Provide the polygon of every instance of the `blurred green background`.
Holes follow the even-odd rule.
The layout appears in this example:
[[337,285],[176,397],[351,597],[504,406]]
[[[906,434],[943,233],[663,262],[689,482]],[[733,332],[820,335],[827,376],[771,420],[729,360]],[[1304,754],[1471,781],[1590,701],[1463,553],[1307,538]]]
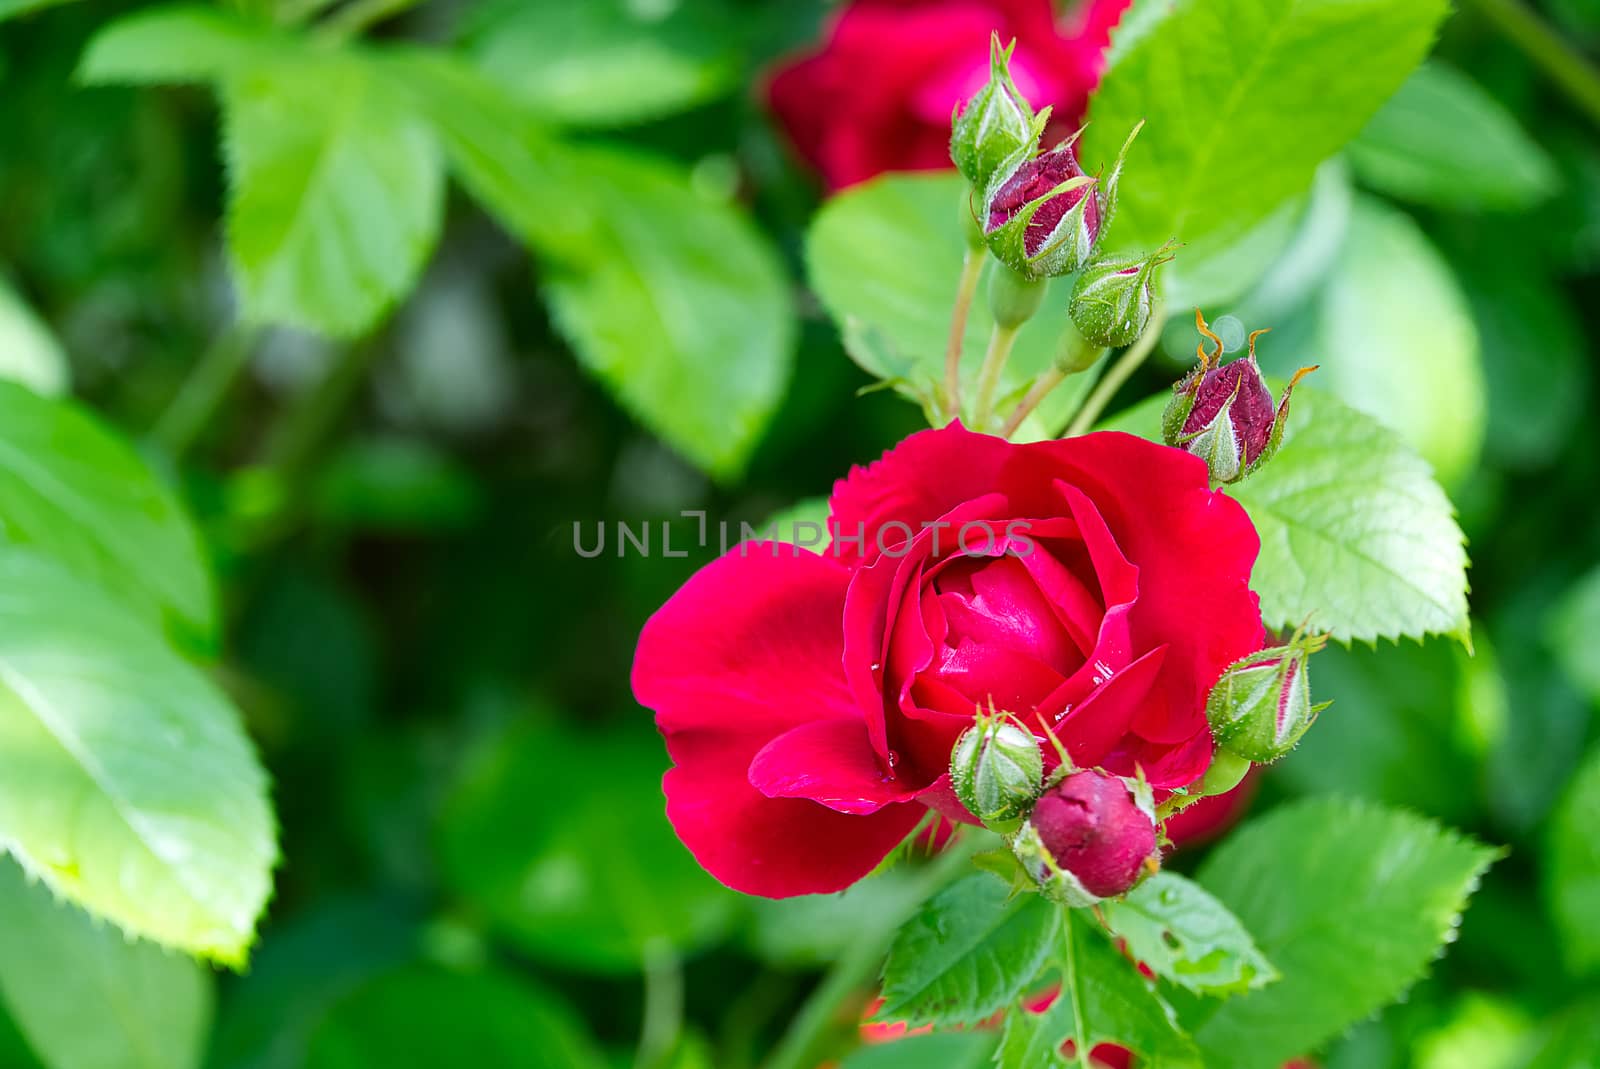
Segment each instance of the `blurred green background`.
[[[375,266],[329,259],[297,281],[276,277],[270,238],[227,230],[250,257],[256,318],[301,325],[241,327],[224,250],[228,172],[244,175],[208,87],[88,85],[73,75],[94,35],[139,4],[1,2],[0,143],[0,373],[46,392],[69,391],[136,443],[195,513],[220,582],[224,653],[218,670],[270,772],[283,858],[248,972],[217,972],[149,948],[137,982],[96,964],[108,930],[75,917],[74,943],[27,943],[45,901],[9,867],[0,954],[0,1065],[56,1068],[473,1065],[570,1069],[614,1065],[755,1066],[828,964],[904,909],[905,881],[893,872],[839,897],[774,903],[740,899],[702,874],[661,817],[664,753],[626,678],[639,626],[709,554],[577,557],[573,524],[675,520],[685,508],[751,524],[815,495],[919,426],[921,414],[856,370],[805,284],[801,241],[822,192],[775,131],[756,86],[771,63],[816,41],[826,13],[819,3],[435,3],[378,12],[366,35],[465,61],[540,115],[567,177],[530,199],[458,174],[436,220],[368,217]],[[1317,698],[1336,701],[1300,750],[1268,776],[1255,810],[1306,792],[1367,795],[1414,808],[1512,850],[1489,874],[1448,957],[1406,1000],[1321,1053],[1328,1069],[1571,1067],[1600,1065],[1600,730],[1600,511],[1594,331],[1600,318],[1600,143],[1595,122],[1512,42],[1486,1],[1452,16],[1430,61],[1295,205],[1271,269],[1219,314],[1276,330],[1265,350],[1270,371],[1320,361],[1317,382],[1403,432],[1441,473],[1471,541],[1475,658],[1445,640],[1320,654]],[[321,67],[228,89],[243,125],[251,91],[277,102],[252,121],[312,127],[355,88]],[[1180,375],[1194,340],[1179,316],[1164,348],[1122,393],[1131,404]],[[1600,47],[1600,6],[1551,0],[1539,14],[1579,54]],[[188,81],[179,68],[243,62],[211,41],[187,59],[142,51],[140,82]],[[661,307],[742,325],[640,323],[639,277]],[[683,362],[694,362],[717,390],[685,392]],[[258,174],[265,213],[285,176]]]

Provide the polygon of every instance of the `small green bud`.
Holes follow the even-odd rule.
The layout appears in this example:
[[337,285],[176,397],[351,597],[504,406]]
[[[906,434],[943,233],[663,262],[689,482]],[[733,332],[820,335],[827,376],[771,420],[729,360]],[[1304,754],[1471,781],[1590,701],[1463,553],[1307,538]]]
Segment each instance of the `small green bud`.
[[1129,346],[1141,335],[1150,322],[1156,299],[1154,283],[1155,271],[1173,259],[1171,247],[1166,247],[1141,260],[1123,259],[1092,264],[1084,269],[1075,285],[1069,306],[1071,318],[1087,340],[1103,347]]
[[958,798],[971,814],[993,830],[1004,834],[1014,830],[1028,813],[1043,787],[1043,764],[1038,739],[1002,715],[980,715],[976,723],[961,736],[952,752],[950,773],[952,787]]
[[1307,636],[1297,632],[1286,645],[1264,649],[1239,661],[1227,670],[1208,696],[1206,711],[1219,750],[1262,765],[1277,760],[1294,748],[1326,704],[1312,705],[1308,667],[1308,658],[1326,644],[1326,635]]
[[1025,149],[1022,158],[1031,155],[1041,129],[1028,102],[1018,89],[1009,72],[1008,61],[1015,44],[1002,48],[998,33],[991,35],[991,77],[984,87],[952,116],[951,160],[975,190],[985,191],[1006,162]]
[[989,307],[996,325],[1005,329],[1017,329],[1037,312],[1043,301],[1048,284],[1047,280],[1030,278],[1019,274],[1003,264],[992,264],[989,273],[988,296]]

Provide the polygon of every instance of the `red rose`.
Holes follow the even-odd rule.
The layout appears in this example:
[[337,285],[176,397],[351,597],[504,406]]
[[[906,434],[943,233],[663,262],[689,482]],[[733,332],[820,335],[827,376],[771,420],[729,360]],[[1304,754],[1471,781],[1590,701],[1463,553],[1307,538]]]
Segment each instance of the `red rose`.
[[1018,87],[1036,109],[1051,104],[1055,109],[1045,143],[1061,139],[1079,124],[1104,65],[1103,54],[1112,30],[1131,0],[1084,0],[1063,23],[1058,20],[1051,0],[853,0],[840,11],[822,48],[777,70],[768,84],[769,104],[800,155],[818,170],[832,191],[888,171],[949,168],[950,123],[954,108],[974,95],[988,80],[990,32],[998,32],[1002,41],[1018,40],[1009,66]]
[[1205,464],[1186,452],[1114,432],[1025,445],[951,426],[919,433],[836,485],[831,503],[832,544],[821,555],[782,543],[747,543],[701,569],[646,623],[632,669],[635,696],[654,711],[676,766],[664,778],[668,815],[682,840],[711,873],[738,890],[774,897],[839,890],[867,874],[931,809],[970,822],[948,785],[950,751],[977,711],[993,705],[1028,724],[1048,723],[1076,763],[1130,776],[1140,769],[1157,790],[1190,784],[1205,772],[1213,751],[1204,705],[1209,690],[1229,664],[1260,648],[1264,637],[1256,597],[1247,587],[1259,540],[1242,506],[1210,488]]

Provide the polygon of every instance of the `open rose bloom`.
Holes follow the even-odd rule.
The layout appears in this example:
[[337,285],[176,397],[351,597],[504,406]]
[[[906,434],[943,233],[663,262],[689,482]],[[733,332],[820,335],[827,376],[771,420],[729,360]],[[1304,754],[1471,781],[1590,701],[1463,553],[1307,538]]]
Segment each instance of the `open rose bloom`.
[[703,568],[647,622],[639,642],[632,680],[638,701],[654,710],[675,766],[665,776],[668,815],[682,840],[711,873],[736,890],[774,897],[840,890],[870,872],[930,811],[972,823],[949,787],[950,750],[980,710],[999,708],[1034,730],[1049,765],[1059,760],[1046,736],[1053,732],[1076,765],[1145,778],[1158,795],[1200,779],[1213,757],[1205,698],[1227,666],[1264,645],[1259,606],[1248,584],[1259,543],[1243,507],[1210,487],[1205,462],[1183,451],[1115,432],[1021,445],[954,425],[918,433],[836,485],[831,501],[831,544],[816,552],[781,543],[746,543]]

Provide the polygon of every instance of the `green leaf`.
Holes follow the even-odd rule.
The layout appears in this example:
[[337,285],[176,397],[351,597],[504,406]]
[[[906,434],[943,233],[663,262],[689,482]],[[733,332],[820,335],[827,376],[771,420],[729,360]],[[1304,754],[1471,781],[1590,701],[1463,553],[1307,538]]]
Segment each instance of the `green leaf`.
[[18,1026],[48,1069],[196,1069],[200,1064],[212,1014],[213,998],[211,976],[193,961],[146,942],[130,941],[113,927],[94,920],[77,908],[54,900],[45,885],[27,880],[19,867],[9,859],[0,859],[0,971],[0,991]]
[[498,973],[453,974],[436,968],[418,966],[391,973],[364,986],[335,1007],[313,1036],[305,1069],[370,1069],[374,1066],[404,1066],[408,1069],[459,1069],[465,1064],[503,1069],[604,1069],[605,1064],[574,1014],[552,996],[528,984]]
[[882,977],[883,1004],[877,1019],[919,1025],[971,1025],[985,1019],[1015,1000],[1034,984],[1058,937],[1060,909],[1037,894],[1012,895],[1006,883],[987,873],[976,873],[959,881],[933,897],[896,934]]
[[599,224],[583,261],[549,265],[544,287],[555,323],[574,348],[581,364],[605,383],[632,414],[671,445],[718,478],[731,481],[740,474],[780,403],[790,375],[795,338],[795,319],[787,281],[773,249],[743,214],[695,192],[684,173],[651,158],[612,150],[572,149],[563,162],[568,193],[583,189]]
[[1399,437],[1370,418],[1314,390],[1296,391],[1282,449],[1261,471],[1232,489],[1248,511],[1261,538],[1261,550],[1251,579],[1260,597],[1267,626],[1287,630],[1311,617],[1313,625],[1344,641],[1468,633],[1466,555],[1450,502],[1424,462]]
[[409,97],[383,76],[385,68],[356,53],[307,51],[289,60],[257,63],[229,76],[222,86],[225,152],[230,179],[227,225],[229,258],[240,296],[242,317],[249,321],[296,326],[337,336],[357,336],[372,327],[415,283],[438,237],[443,205],[443,156],[429,125],[407,106]]
[[[1201,1063],[1193,1042],[1175,1025],[1170,1012],[1127,958],[1114,949],[1085,911],[1063,912],[1063,943],[1055,953],[1062,977],[1061,993],[1042,1014],[1018,1009],[1008,1014],[997,1060],[998,1069],[1067,1069],[1081,1064],[1075,1052],[1109,1042],[1140,1055],[1140,1063],[1170,1069],[1200,1069]],[[1068,1039],[1075,1045],[1072,1061],[1061,1050]]]
[[1447,210],[1516,211],[1531,207],[1554,193],[1560,183],[1554,164],[1546,152],[1523,131],[1512,114],[1469,77],[1442,63],[1430,62],[1420,66],[1347,147],[1346,153],[1359,178],[1368,186],[1396,198]]
[[1526,1059],[1518,1063],[1517,1069],[1593,1069],[1600,1061],[1600,999],[1591,996],[1551,1019],[1546,1026],[1545,1031]]
[[[806,241],[807,278],[843,334],[849,354],[866,372],[886,381],[904,380],[907,394],[935,389],[941,383],[952,307],[962,269],[965,246],[959,213],[963,208],[964,184],[957,175],[886,175],[827,200],[812,225]],[[1067,326],[1066,310],[1071,280],[1053,280],[1038,313],[1022,328],[997,394],[1017,393],[1054,361],[1060,336]],[[1094,380],[1092,372],[1071,377],[1047,398],[1017,437],[1025,441],[1058,433]],[[985,298],[986,274],[973,301],[964,339],[962,366],[965,395],[970,398],[993,324]]]
[[893,867],[860,881],[841,892],[776,899],[753,899],[748,941],[753,951],[765,961],[793,967],[812,967],[833,962],[900,922],[920,904],[915,897],[921,884],[906,867]]
[[176,498],[163,487],[131,447],[75,404],[44,399],[15,384],[0,382],[0,544],[24,545],[59,562],[82,579],[117,595],[134,609],[153,618],[167,618],[188,637],[209,645],[216,630],[216,610],[210,576],[195,530]]
[[887,1043],[865,1047],[844,1060],[839,1069],[990,1069],[995,1050],[996,1037],[982,1032],[952,1032],[910,1036]]
[[1496,852],[1411,814],[1343,800],[1324,799],[1285,806],[1235,832],[1205,861],[1197,880],[1236,914],[1281,973],[1281,981],[1227,1002],[1201,1004],[1187,1022],[1208,1061],[1235,1069],[1274,1069],[1286,1060],[1306,1053],[1395,999],[1420,978],[1454,932],[1469,895]]
[[0,21],[69,2],[72,0],[0,0]]
[[648,6],[621,0],[569,0],[556,4],[530,4],[520,0],[499,0],[477,15],[469,32],[468,51],[487,75],[511,89],[542,119],[564,124],[609,126],[639,123],[690,107],[732,87],[740,70],[737,51],[739,23],[719,0],[696,0]]
[[1130,129],[1143,118],[1147,123],[1128,159],[1116,218],[1109,239],[1118,248],[1155,248],[1171,238],[1188,243],[1163,278],[1171,293],[1184,290],[1184,277],[1225,252],[1290,198],[1309,187],[1316,167],[1354,136],[1425,55],[1448,5],[1444,0],[1252,0],[1233,4],[1189,3],[1142,31],[1108,71],[1092,101],[1083,154],[1089,166],[1109,164]]
[[802,500],[769,516],[757,529],[764,537],[770,533],[776,540],[794,542],[811,546],[825,545],[828,540],[828,520],[830,513],[830,499],[826,497],[815,497]]
[[1163,871],[1145,880],[1123,899],[1107,901],[1103,908],[1109,930],[1126,940],[1129,953],[1161,977],[1197,993],[1208,995],[1231,995],[1267,985],[1279,977],[1275,969],[1260,952],[1236,917],[1200,886],[1179,875]]
[[1365,196],[1356,201],[1344,247],[1320,298],[1317,351],[1294,356],[1295,364],[1321,363],[1315,383],[1395,430],[1431,464],[1446,485],[1454,485],[1472,470],[1483,442],[1487,403],[1477,335],[1469,306],[1447,264],[1409,217]]
[[269,888],[276,848],[264,777],[230,703],[209,680],[168,648],[154,629],[103,594],[31,552],[0,550],[0,839],[25,867],[57,891],[131,932],[229,965],[242,965]]
[[1588,698],[1592,704],[1600,705],[1600,657],[1596,656],[1597,637],[1600,633],[1600,566],[1579,579],[1566,593],[1549,626],[1549,636],[1556,655],[1567,675]]
[[90,85],[118,83],[168,84],[219,80],[233,72],[292,52],[294,39],[268,23],[250,20],[219,7],[180,4],[137,10],[106,25],[89,41],[76,73],[78,80]]
[[658,943],[688,952],[722,934],[739,899],[709,877],[679,843],[665,817],[659,779],[667,761],[655,737],[580,739],[550,729],[513,727],[488,742],[453,791],[444,811],[440,846],[444,875],[452,887],[483,913],[494,928],[529,953],[570,967],[607,972],[637,970]]
[[1596,834],[1595,820],[1600,811],[1600,747],[1592,751],[1571,782],[1555,812],[1548,831],[1545,895],[1561,934],[1567,962],[1575,974],[1588,974],[1600,967],[1600,838]]
[[69,391],[70,369],[65,352],[49,328],[8,284],[0,279],[0,379],[16,382],[44,396],[61,396]]

